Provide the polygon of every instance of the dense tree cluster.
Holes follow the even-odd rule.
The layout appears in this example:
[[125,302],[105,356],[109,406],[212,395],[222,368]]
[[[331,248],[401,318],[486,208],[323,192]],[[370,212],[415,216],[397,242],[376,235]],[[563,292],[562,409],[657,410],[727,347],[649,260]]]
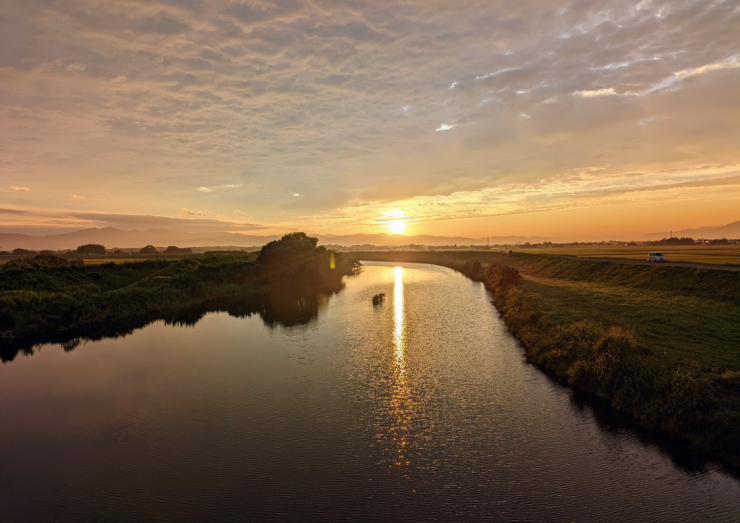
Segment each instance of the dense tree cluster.
[[318,238],[310,237],[301,231],[284,235],[281,240],[270,242],[262,248],[258,257],[258,261],[262,266],[268,280],[273,284],[290,284],[299,280],[302,285],[319,286],[323,288],[341,287],[342,276],[352,274],[359,270],[359,264],[346,258],[340,253],[328,250],[322,246],[317,246]]
[[79,254],[106,254],[106,250],[103,245],[95,244],[85,244],[78,247],[75,252]]
[[192,249],[190,248],[179,248],[175,246],[168,246],[164,253],[167,254],[192,254]]

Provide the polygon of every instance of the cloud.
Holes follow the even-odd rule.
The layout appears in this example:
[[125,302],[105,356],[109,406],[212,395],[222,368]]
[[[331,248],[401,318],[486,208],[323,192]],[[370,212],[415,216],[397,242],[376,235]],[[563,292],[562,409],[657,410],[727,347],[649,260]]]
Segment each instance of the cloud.
[[224,184],[218,185],[208,187],[204,186],[198,187],[197,191],[205,193],[210,193],[217,189],[232,189],[242,187],[242,184]]
[[28,187],[18,186],[11,186],[12,190],[18,192],[30,192],[30,190]]
[[75,194],[71,194],[70,197],[76,200],[84,200],[85,198],[86,197]]
[[[69,185],[96,188],[96,197],[85,204],[126,217],[134,204],[146,227],[243,227],[234,221],[207,223],[204,215],[177,214],[178,218],[157,217],[165,209],[179,209],[184,202],[213,218],[229,208],[246,208],[275,227],[298,225],[320,232],[324,227],[366,228],[373,221],[359,213],[339,222],[325,219],[350,209],[370,209],[399,202],[431,203],[418,208],[448,209],[426,218],[485,215],[545,206],[521,203],[519,197],[563,209],[599,184],[622,192],[626,172],[650,186],[652,173],[739,162],[740,54],[739,14],[734,3],[656,0],[646,2],[557,0],[516,2],[411,0],[401,2],[265,0],[158,0],[126,2],[5,2],[0,23],[0,134],[9,139],[0,161],[0,171],[7,184],[34,183],[34,206],[55,209]],[[477,200],[449,196],[482,192],[495,198]],[[195,203],[181,197],[196,190],[209,196]],[[74,216],[68,219],[87,225],[106,222]],[[102,179],[113,196],[99,198]],[[131,216],[116,225],[140,226]],[[288,216],[300,216],[301,224],[287,223]],[[570,192],[557,190],[564,182]]]
[[99,224],[126,229],[133,227],[141,229],[146,228],[165,228],[173,230],[190,231],[227,231],[264,230],[268,228],[258,224],[247,224],[209,218],[179,218],[163,216],[102,213],[49,213],[50,216],[67,217],[74,219],[88,227],[97,226]]
[[733,69],[740,68],[740,54],[736,54],[724,60],[700,66],[679,71],[659,82],[645,92],[648,93],[673,86],[676,82],[712,72],[728,69]]
[[193,211],[187,208],[181,208],[179,211],[180,214],[195,216],[208,216],[208,214],[204,212],[200,211]]
[[145,16],[134,19],[129,25],[132,30],[137,33],[146,34],[172,35],[185,32],[190,26],[174,18],[163,12],[160,12],[153,16]]
[[574,95],[586,98],[604,96],[612,96],[617,94],[613,88],[604,88],[606,89],[592,90],[582,91],[578,91],[573,93]]
[[244,213],[237,210],[236,211],[235,209],[234,214],[244,218],[252,218],[249,215]]

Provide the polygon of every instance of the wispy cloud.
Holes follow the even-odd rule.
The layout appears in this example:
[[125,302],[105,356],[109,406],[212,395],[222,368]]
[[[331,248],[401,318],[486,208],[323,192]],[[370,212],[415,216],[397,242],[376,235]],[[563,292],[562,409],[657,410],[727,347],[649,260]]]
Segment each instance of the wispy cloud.
[[617,95],[616,91],[612,88],[605,88],[603,89],[595,90],[577,91],[573,93],[576,96],[587,98],[603,96],[608,96]]
[[251,216],[245,213],[236,210],[235,209],[234,214],[244,218],[251,218]]
[[70,197],[73,199],[78,200],[82,200],[86,199],[85,197],[80,195],[74,194],[70,194]]
[[192,216],[208,216],[208,214],[202,211],[194,211],[190,209],[186,208],[181,208],[179,211],[180,214]]
[[11,186],[12,190],[18,192],[30,192],[30,190],[28,187],[18,186]]
[[242,184],[220,184],[222,185],[208,186],[202,186],[196,189],[197,191],[205,193],[209,193],[213,192],[218,189],[230,189],[242,187]]
[[645,91],[647,93],[653,92],[673,86],[676,82],[693,77],[720,70],[740,68],[740,54],[736,54],[726,59],[701,66],[686,69],[679,71],[664,79]]

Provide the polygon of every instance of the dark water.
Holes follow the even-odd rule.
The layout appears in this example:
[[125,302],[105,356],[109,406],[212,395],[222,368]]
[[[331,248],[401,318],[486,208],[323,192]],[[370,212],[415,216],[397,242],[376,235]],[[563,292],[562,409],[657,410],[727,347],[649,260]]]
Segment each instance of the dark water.
[[[192,326],[179,327],[157,322],[122,338],[83,343],[67,353],[58,345],[45,345],[32,356],[20,356],[0,367],[0,521],[357,521],[740,521],[740,482],[719,465],[701,460],[679,448],[670,449],[631,428],[629,423],[570,392],[522,361],[521,350],[502,324],[483,286],[445,268],[410,264],[400,267],[371,263],[338,294],[311,302],[305,315],[282,326],[279,309],[239,318],[223,313],[208,314]],[[375,308],[369,299],[377,292],[386,292],[386,302]]]

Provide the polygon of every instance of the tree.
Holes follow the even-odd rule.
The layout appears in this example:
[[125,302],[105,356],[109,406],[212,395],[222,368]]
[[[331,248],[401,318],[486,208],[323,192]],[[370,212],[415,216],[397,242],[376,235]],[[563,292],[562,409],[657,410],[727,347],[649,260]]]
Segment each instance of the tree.
[[34,255],[39,254],[36,251],[23,249],[21,248],[17,248],[13,250],[13,254],[20,255],[27,255],[32,254]]
[[166,250],[165,249],[165,254],[192,254],[192,249],[190,248],[179,248],[175,246],[168,246]]
[[147,245],[146,247],[142,248],[139,252],[139,254],[144,254],[149,255],[154,254],[158,254],[158,252],[154,246],[152,245]]
[[281,240],[271,242],[264,246],[260,252],[258,259],[270,284],[284,287],[311,286],[318,288],[338,290],[342,285],[342,276],[357,273],[360,268],[359,264],[346,258],[340,253],[329,251],[322,246],[317,247],[318,239],[308,236],[300,231],[284,235]]
[[81,254],[106,254],[106,250],[103,245],[95,244],[87,244],[78,247],[75,252]]

